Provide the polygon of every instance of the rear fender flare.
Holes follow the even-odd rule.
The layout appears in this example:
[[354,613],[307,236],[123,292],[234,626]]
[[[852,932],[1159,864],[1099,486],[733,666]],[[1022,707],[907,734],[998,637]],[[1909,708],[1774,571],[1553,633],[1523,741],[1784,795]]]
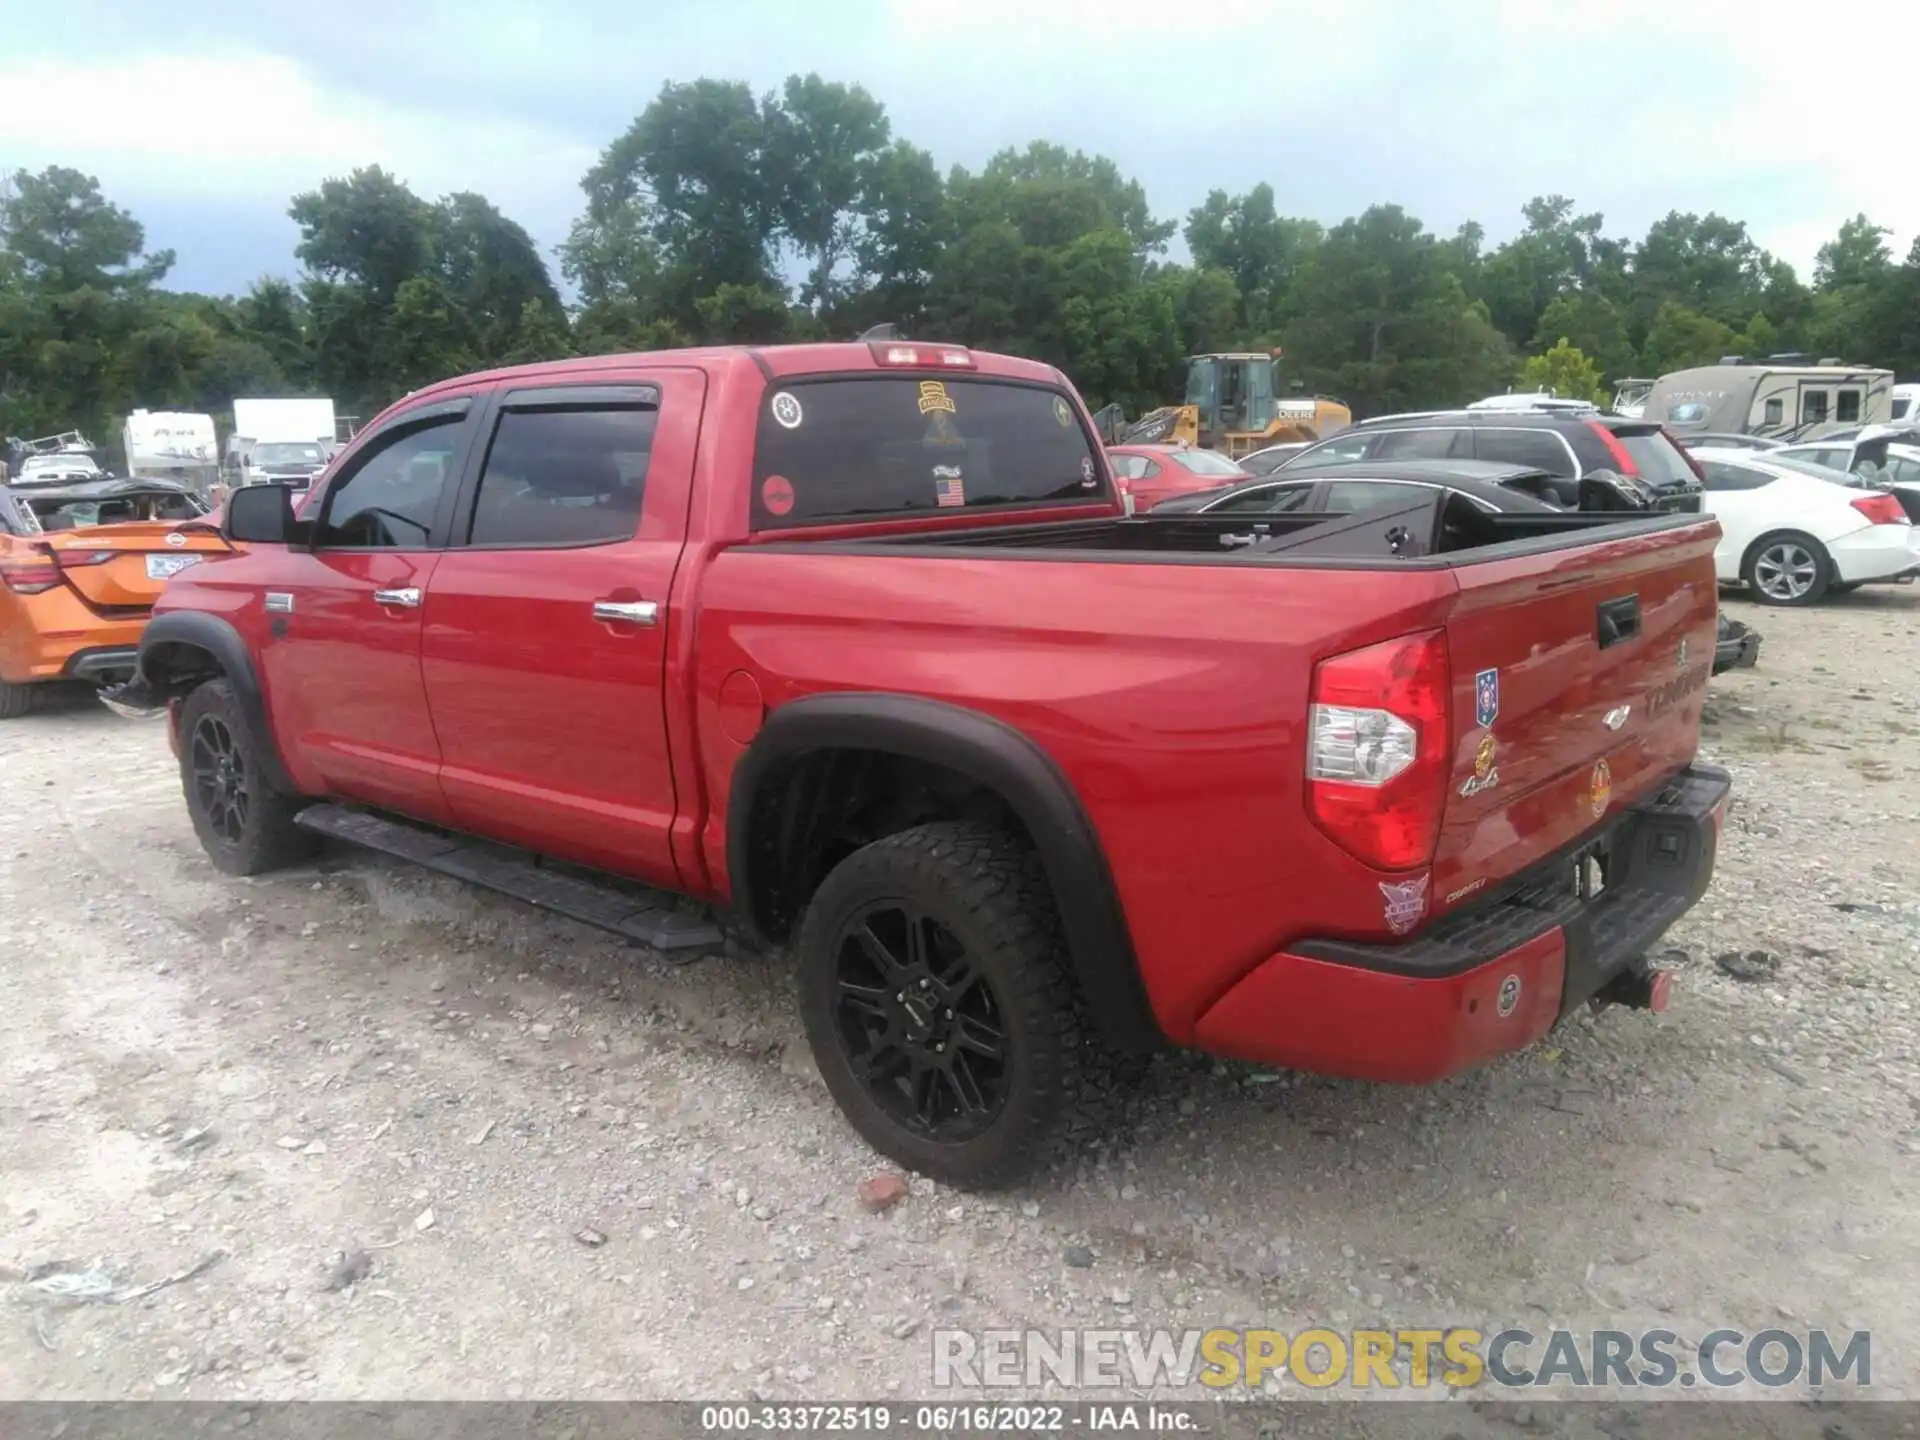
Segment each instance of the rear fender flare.
[[152,618],[142,635],[136,681],[157,699],[170,699],[184,693],[182,683],[194,672],[181,670],[170,647],[187,647],[207,654],[231,687],[251,733],[253,754],[258,757],[266,781],[287,796],[300,793],[286,767],[269,720],[254,660],[243,638],[229,622],[217,616],[197,611],[171,611]]
[[734,909],[765,940],[763,897],[773,882],[770,857],[756,853],[752,828],[759,792],[783,764],[820,750],[859,750],[892,754],[937,765],[965,776],[998,795],[1021,820],[1034,843],[1056,899],[1074,971],[1091,1015],[1114,1045],[1145,1052],[1166,1043],[1140,975],[1124,913],[1098,837],[1069,782],[1051,758],[1025,735],[991,716],[943,702],[884,693],[844,692],[798,699],[773,711],[734,771],[728,805],[728,864]]

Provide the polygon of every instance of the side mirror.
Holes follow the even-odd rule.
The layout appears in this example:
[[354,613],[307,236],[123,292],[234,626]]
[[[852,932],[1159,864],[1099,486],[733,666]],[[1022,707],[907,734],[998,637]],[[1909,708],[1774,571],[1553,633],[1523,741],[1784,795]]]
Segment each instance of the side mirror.
[[255,544],[292,544],[296,530],[292,491],[278,483],[237,487],[228,495],[222,533],[230,541]]

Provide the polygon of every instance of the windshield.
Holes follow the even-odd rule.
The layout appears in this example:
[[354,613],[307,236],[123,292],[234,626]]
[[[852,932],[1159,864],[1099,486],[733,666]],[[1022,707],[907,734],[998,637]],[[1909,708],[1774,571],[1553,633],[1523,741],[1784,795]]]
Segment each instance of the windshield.
[[1244,474],[1239,466],[1215,452],[1204,450],[1178,452],[1173,457],[1175,461],[1193,473],[1205,476],[1228,477]]
[[326,457],[318,443],[300,443],[274,442],[258,444],[253,448],[252,457],[256,464],[322,464]]
[[97,464],[91,457],[83,454],[55,454],[29,457],[23,461],[20,474],[23,478],[35,474],[101,474]]
[[1813,462],[1802,457],[1770,452],[1760,457],[1767,465],[1783,468],[1793,472],[1836,483],[1850,484],[1857,482],[1858,477],[1846,471]]
[[1652,485],[1698,485],[1698,478],[1679,449],[1666,435],[1657,431],[1636,433],[1630,431],[1617,434],[1616,438],[1632,459],[1641,476]]

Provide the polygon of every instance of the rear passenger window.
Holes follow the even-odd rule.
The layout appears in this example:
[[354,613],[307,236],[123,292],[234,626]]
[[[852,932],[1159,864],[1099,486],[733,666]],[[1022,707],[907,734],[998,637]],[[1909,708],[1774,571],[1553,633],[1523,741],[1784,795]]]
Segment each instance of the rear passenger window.
[[935,377],[883,376],[797,382],[775,386],[761,403],[752,498],[752,525],[762,530],[832,522],[933,514],[940,511],[1041,504],[1097,502],[1107,497],[1099,453],[1066,396],[1042,387],[945,374]]
[[1467,458],[1471,456],[1470,432],[1463,429],[1424,429],[1393,432],[1382,436],[1380,446],[1369,459],[1412,459]]
[[1770,483],[1773,477],[1763,472],[1721,461],[1704,461],[1701,466],[1705,476],[1705,487],[1708,491],[1719,492],[1758,489]]
[[508,409],[501,414],[484,465],[476,497],[469,543],[475,546],[538,546],[591,545],[632,539],[637,531],[658,410],[656,406],[636,404],[613,408]]
[[1539,469],[1556,476],[1570,478],[1576,474],[1575,467],[1567,446],[1554,434],[1548,431],[1519,428],[1483,428],[1475,433],[1477,459]]

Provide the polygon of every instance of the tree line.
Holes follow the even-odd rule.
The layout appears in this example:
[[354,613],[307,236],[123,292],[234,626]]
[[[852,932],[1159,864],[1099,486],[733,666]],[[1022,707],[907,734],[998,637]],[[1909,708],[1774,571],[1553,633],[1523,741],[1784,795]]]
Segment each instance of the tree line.
[[[362,417],[428,381],[494,364],[691,344],[847,338],[884,321],[906,333],[1032,356],[1061,366],[1096,406],[1116,401],[1133,414],[1178,397],[1187,354],[1282,347],[1290,384],[1347,400],[1357,415],[1462,402],[1518,384],[1602,395],[1605,384],[1738,354],[1802,351],[1920,375],[1920,242],[1896,260],[1884,229],[1857,215],[1820,252],[1810,284],[1726,216],[1670,212],[1637,241],[1608,234],[1603,217],[1558,194],[1527,201],[1519,234],[1491,248],[1478,222],[1438,236],[1396,204],[1381,204],[1332,226],[1284,214],[1271,185],[1211,194],[1180,221],[1155,216],[1143,188],[1109,160],[1039,141],[942,174],[930,153],[894,135],[884,107],[863,88],[805,75],[766,95],[731,80],[669,83],[583,177],[584,207],[556,256],[570,304],[529,233],[478,193],[428,200],[376,165],[292,197],[298,279],[263,278],[238,297],[164,290],[174,253],[147,249],[143,226],[86,175],[63,167],[14,174],[0,190],[0,434],[31,436],[77,427],[101,439],[135,406],[227,413],[233,396],[321,393]],[[1167,258],[1177,230],[1191,259]]]

